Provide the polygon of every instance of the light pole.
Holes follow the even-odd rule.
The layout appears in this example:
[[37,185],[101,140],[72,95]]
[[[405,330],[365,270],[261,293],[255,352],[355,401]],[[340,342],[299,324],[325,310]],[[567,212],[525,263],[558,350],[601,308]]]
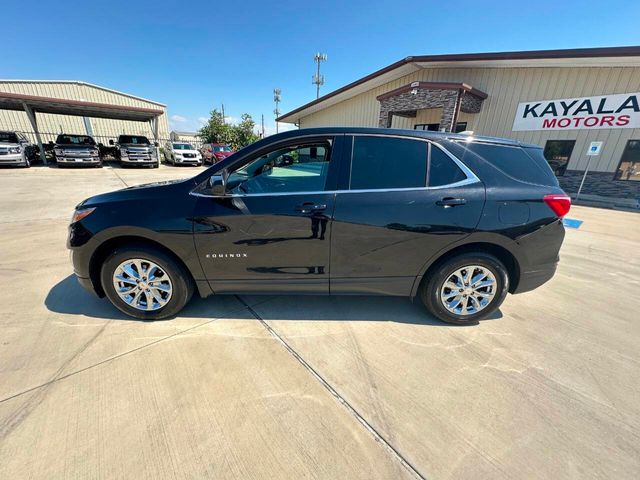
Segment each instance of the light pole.
[[281,100],[281,89],[277,88],[276,87],[273,91],[275,106],[274,112],[276,120],[275,125],[276,123],[276,133],[278,133],[278,124],[277,119],[280,115],[279,104]]
[[321,62],[327,60],[327,55],[319,52],[314,55],[314,60],[317,64],[317,70],[316,74],[312,78],[312,84],[315,84],[317,92],[316,98],[319,98],[320,90],[320,86],[324,84],[324,76],[320,74],[320,66]]

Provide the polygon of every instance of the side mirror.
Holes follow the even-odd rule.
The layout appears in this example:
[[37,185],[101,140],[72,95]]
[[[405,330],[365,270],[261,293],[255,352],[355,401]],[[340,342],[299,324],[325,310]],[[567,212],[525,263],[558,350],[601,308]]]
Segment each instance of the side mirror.
[[210,190],[212,195],[217,196],[224,196],[227,194],[226,189],[226,171],[224,171],[220,174],[212,175],[209,179],[208,186]]
[[105,146],[101,143],[99,143],[96,145],[100,148],[102,148]]
[[53,146],[56,144],[52,141],[50,141],[47,143],[51,146]]
[[113,139],[110,139],[109,141],[109,145],[114,145],[114,143]]
[[159,147],[159,143],[156,141],[157,142],[153,142],[153,144],[155,147]]

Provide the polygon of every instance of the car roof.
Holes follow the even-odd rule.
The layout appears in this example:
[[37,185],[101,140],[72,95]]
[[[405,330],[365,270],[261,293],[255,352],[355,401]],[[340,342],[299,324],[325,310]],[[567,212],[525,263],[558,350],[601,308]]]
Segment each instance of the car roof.
[[320,127],[318,128],[313,128],[292,130],[268,137],[270,140],[293,138],[302,135],[306,136],[315,135],[340,134],[369,134],[413,137],[427,139],[438,142],[441,142],[445,140],[489,143],[508,146],[515,146],[540,148],[539,146],[525,143],[516,140],[497,137],[483,136],[477,136],[471,134],[402,129],[363,127]]

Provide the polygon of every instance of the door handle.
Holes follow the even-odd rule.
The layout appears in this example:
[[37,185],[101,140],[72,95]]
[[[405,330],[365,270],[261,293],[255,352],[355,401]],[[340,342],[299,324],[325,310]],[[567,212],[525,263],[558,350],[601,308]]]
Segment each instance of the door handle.
[[446,197],[436,201],[436,205],[441,206],[445,208],[448,208],[456,206],[465,205],[466,203],[466,199],[460,198],[448,197]]
[[295,211],[297,211],[303,213],[310,213],[318,211],[322,211],[326,209],[327,208],[326,204],[316,204],[312,202],[305,202],[305,203],[298,205],[295,207]]

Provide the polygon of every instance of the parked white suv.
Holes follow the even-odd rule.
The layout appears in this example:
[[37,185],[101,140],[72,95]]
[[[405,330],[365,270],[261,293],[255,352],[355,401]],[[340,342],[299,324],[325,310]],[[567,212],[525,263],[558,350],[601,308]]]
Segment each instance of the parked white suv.
[[27,138],[22,133],[10,131],[0,131],[0,165],[13,165],[25,167],[30,167],[32,158],[35,151],[35,146],[31,144]]
[[192,165],[201,166],[203,161],[201,153],[190,144],[182,142],[167,142],[164,152],[165,160],[174,165],[182,164],[187,165]]

